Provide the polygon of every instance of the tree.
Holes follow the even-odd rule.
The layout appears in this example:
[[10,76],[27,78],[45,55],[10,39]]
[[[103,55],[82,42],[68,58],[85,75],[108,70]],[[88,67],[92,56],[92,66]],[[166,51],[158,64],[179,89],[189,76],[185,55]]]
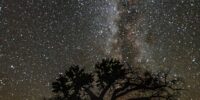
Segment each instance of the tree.
[[82,100],[82,96],[84,96],[84,94],[81,94],[85,92],[89,87],[90,89],[91,84],[93,80],[93,78],[92,74],[85,73],[85,71],[84,69],[80,69],[79,66],[72,66],[69,68],[70,69],[66,71],[64,75],[60,75],[56,80],[56,81],[52,83],[52,87],[53,89],[52,91],[57,94],[56,99],[57,100]]
[[87,99],[96,100],[104,100],[106,99],[115,100],[118,98],[126,96],[127,94],[131,94],[131,96],[126,98],[129,100],[153,100],[157,99],[172,100],[176,100],[180,94],[180,90],[182,90],[182,83],[183,83],[181,79],[176,77],[174,78],[170,78],[169,75],[169,71],[167,72],[162,72],[152,73],[149,71],[139,68],[135,68],[130,66],[130,65],[122,63],[120,61],[113,59],[103,59],[102,62],[99,62],[95,64],[95,68],[93,72],[92,73],[88,73],[83,69],[82,69],[78,66],[71,66],[65,73],[65,74],[59,76],[52,84],[53,92],[57,95],[53,98],[50,99],[53,100],[89,100]]

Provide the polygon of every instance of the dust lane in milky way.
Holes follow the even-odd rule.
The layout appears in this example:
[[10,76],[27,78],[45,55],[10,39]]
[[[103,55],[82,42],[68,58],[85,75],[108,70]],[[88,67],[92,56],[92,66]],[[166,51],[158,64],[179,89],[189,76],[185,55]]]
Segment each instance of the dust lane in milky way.
[[[200,79],[199,72],[200,74],[199,62],[200,56],[199,58],[200,52],[200,27],[199,29],[200,24],[199,19],[200,21],[200,2],[196,1],[188,0],[158,0],[160,1],[152,0],[128,0],[133,2],[129,2],[128,7],[122,15],[121,19],[123,24],[122,32],[120,32],[122,40],[122,53],[124,58],[127,58],[128,62],[132,62],[136,60],[140,66],[142,66],[153,71],[155,71],[168,68],[172,70],[172,75],[177,76],[181,76],[185,79],[186,83],[186,87],[188,91],[184,93],[183,97],[181,99],[187,100],[191,98],[195,99],[199,98],[198,94],[198,90],[200,85],[199,81]],[[136,53],[136,59],[135,56],[135,51]]]
[[50,85],[53,79],[54,80],[58,73],[62,72],[68,66],[72,64],[77,64],[84,65],[88,70],[92,69],[92,64],[102,59],[102,58],[111,56],[126,61],[135,66],[143,67],[153,71],[169,68],[172,69],[172,75],[178,76],[179,75],[185,79],[188,90],[183,96],[183,100],[194,99],[199,99],[200,79],[200,67],[199,69],[200,60],[200,2],[193,0],[36,0],[0,0],[0,99],[7,100],[38,100],[45,96],[48,97],[50,94]]

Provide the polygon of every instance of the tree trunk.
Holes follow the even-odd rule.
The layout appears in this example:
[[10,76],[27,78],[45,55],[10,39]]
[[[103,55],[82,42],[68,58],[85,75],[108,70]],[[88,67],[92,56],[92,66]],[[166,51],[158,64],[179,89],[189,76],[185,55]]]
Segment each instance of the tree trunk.
[[98,98],[90,89],[84,88],[85,90],[89,95],[91,100],[99,100],[99,96]]

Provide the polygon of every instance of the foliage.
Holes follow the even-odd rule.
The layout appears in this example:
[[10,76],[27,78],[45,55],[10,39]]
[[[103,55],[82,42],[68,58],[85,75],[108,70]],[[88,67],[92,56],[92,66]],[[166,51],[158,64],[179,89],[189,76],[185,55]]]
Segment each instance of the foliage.
[[87,99],[96,100],[103,100],[105,99],[116,100],[117,98],[124,97],[128,94],[132,92],[131,97],[126,98],[132,100],[151,100],[153,99],[174,100],[178,99],[179,93],[180,95],[180,90],[182,90],[182,80],[179,78],[168,78],[169,76],[169,72],[164,72],[152,73],[143,69],[139,69],[129,66],[131,65],[121,63],[120,61],[113,59],[104,59],[100,62],[96,63],[94,71],[92,73],[88,73],[83,69],[82,69],[78,66],[71,66],[65,73],[65,74],[59,76],[52,84],[53,92],[57,95],[53,98],[50,99],[53,100],[83,100]]
[[[61,98],[62,97],[64,99],[77,100],[81,100],[81,92],[85,91],[83,89],[87,87],[87,88],[90,87],[91,84],[93,80],[93,78],[92,74],[90,74],[86,73],[84,69],[80,69],[79,66],[72,66],[69,68],[70,69],[66,71],[64,75],[60,75],[56,80],[56,81],[52,83],[53,92],[58,94],[60,95],[56,98]],[[57,99],[59,100],[61,99]]]

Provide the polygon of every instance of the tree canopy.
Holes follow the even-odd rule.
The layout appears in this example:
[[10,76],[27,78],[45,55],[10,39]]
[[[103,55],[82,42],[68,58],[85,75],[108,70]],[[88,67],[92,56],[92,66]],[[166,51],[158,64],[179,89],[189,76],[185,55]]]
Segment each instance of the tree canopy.
[[180,78],[176,77],[169,77],[169,71],[153,73],[144,69],[131,66],[125,63],[121,63],[119,60],[113,59],[104,59],[100,62],[97,62],[95,65],[94,71],[88,72],[84,69],[77,66],[72,66],[57,78],[52,84],[52,91],[56,94],[50,100],[115,100],[121,98],[128,100],[165,100],[177,100],[180,95],[181,90],[183,89],[182,86],[183,82]]

